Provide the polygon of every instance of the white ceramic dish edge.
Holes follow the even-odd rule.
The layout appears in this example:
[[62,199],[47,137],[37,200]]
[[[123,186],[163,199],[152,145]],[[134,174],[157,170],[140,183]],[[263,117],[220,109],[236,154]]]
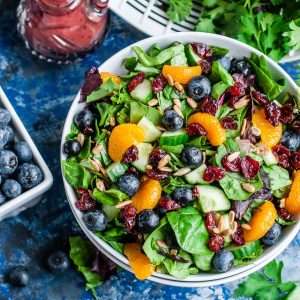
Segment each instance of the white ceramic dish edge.
[[[98,70],[114,72],[120,74],[120,70],[126,71],[121,68],[123,58],[133,55],[130,48],[135,44],[145,49],[149,47],[153,43],[157,42],[163,46],[167,45],[174,41],[186,42],[191,41],[200,40],[206,43],[230,48],[232,56],[240,57],[243,55],[248,55],[252,52],[262,55],[259,51],[249,46],[230,38],[218,35],[203,33],[189,32],[178,33],[155,37],[148,38],[129,46],[119,52],[102,64]],[[154,277],[172,282],[177,282],[177,286],[185,286],[189,282],[208,282],[210,286],[213,281],[229,277],[236,276],[232,280],[240,278],[262,267],[280,253],[290,243],[297,233],[300,227],[300,223],[298,223],[286,229],[290,232],[281,237],[276,246],[266,249],[261,257],[247,265],[236,267],[224,274],[207,273],[203,273],[196,275],[192,275],[184,280],[178,280],[169,275],[156,273],[150,278]],[[295,93],[298,91],[298,87],[285,71],[283,70],[270,59],[265,56],[268,64],[271,70],[277,78],[284,77],[288,83],[288,88],[285,90]],[[127,269],[129,268],[127,259],[104,242],[99,238],[90,233],[88,233],[89,238],[93,237],[93,239],[100,248],[120,262],[127,265]],[[74,203],[76,200],[76,195],[73,189],[67,183],[64,178],[65,189],[74,214],[81,227],[87,232],[87,230],[81,219],[81,213],[76,209],[74,209]],[[79,95],[78,93],[71,107],[64,126],[62,142],[69,131],[75,112],[81,107],[78,103]],[[61,152],[61,158],[64,159],[65,155]]]

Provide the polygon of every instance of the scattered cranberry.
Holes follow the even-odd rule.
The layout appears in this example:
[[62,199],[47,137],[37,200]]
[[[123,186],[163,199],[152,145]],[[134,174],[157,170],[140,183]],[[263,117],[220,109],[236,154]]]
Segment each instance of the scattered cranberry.
[[246,156],[240,159],[241,163],[241,171],[244,177],[248,179],[250,179],[254,177],[258,174],[260,166],[259,162],[255,160],[249,156]]
[[236,96],[231,96],[229,100],[229,103],[231,107],[234,107],[234,104],[241,98]]
[[264,109],[266,117],[266,118],[274,127],[278,126],[281,113],[280,109],[274,102],[270,102],[266,104]]
[[235,96],[240,97],[244,95],[245,95],[245,90],[243,86],[240,82],[235,82],[235,85],[230,87],[229,89],[232,96]]
[[181,207],[177,202],[171,199],[171,197],[167,196],[165,197],[164,197],[160,200],[158,204],[159,204],[159,206],[163,208],[167,211],[172,211],[180,209]]
[[278,165],[284,168],[288,169],[290,165],[289,161],[290,157],[290,150],[285,147],[281,145],[277,145],[273,147],[272,150],[275,156],[278,161]]
[[215,116],[216,112],[217,112],[218,106],[217,101],[213,99],[214,98],[210,96],[206,96],[202,103],[200,107],[200,111],[204,113],[208,113],[214,116]]
[[191,45],[195,53],[199,55],[201,58],[209,60],[212,58],[212,52],[210,48],[206,44],[202,43],[191,43]]
[[228,156],[232,153],[228,153],[223,157],[222,162],[222,164],[227,171],[232,172],[239,172],[241,168],[241,161],[239,157],[235,159],[231,162],[230,162],[227,160]]
[[207,135],[207,131],[199,124],[197,123],[191,123],[187,124],[186,128],[188,135],[193,136],[202,136]]
[[291,103],[286,103],[281,109],[280,120],[282,123],[287,124],[291,123],[293,120],[293,113],[294,105]]
[[192,193],[194,197],[198,197],[200,194],[199,188],[196,186],[194,186]]
[[213,230],[216,226],[216,223],[214,211],[213,213],[212,211],[208,213],[205,216],[205,222],[206,228],[208,232],[208,233],[213,234]]
[[89,126],[85,126],[82,132],[83,132],[84,135],[92,136],[94,133],[94,132],[93,128]]
[[264,106],[268,103],[269,103],[267,96],[259,91],[253,90],[252,92],[251,90],[251,95],[256,102],[262,106]]
[[87,189],[77,189],[76,191],[80,197],[75,203],[75,206],[81,211],[85,212],[89,210],[94,209],[96,206],[96,202],[90,195]]
[[138,150],[138,148],[134,145],[133,145],[127,149],[124,154],[121,161],[123,164],[128,163],[134,162],[135,161],[139,159]]
[[135,225],[136,221],[137,209],[133,206],[130,204],[129,204],[122,209],[119,214],[119,219],[124,222],[125,226],[125,229],[130,232]]
[[214,252],[217,252],[221,250],[224,246],[224,240],[223,236],[219,235],[212,235],[209,241],[208,242],[208,248]]
[[225,177],[226,174],[224,170],[215,166],[208,166],[205,170],[203,174],[203,180],[208,182],[212,182],[216,180],[220,180]]
[[160,149],[156,149],[152,151],[149,156],[149,163],[153,168],[157,168],[159,162],[166,154],[166,152],[164,150]]
[[279,217],[285,221],[287,222],[292,221],[292,217],[290,213],[288,212],[286,208],[279,208],[277,212]]
[[245,243],[244,234],[240,224],[239,222],[236,230],[232,235],[232,242],[233,242],[235,246],[243,246]]
[[221,123],[222,127],[226,129],[237,130],[238,126],[237,122],[236,121],[236,116],[231,116],[233,117],[227,116],[223,118],[222,117]]
[[165,77],[161,74],[157,76],[152,83],[152,90],[154,94],[156,94],[162,91],[166,85],[167,83],[167,81]]
[[128,85],[128,87],[127,87],[129,92],[131,92],[135,89],[137,85],[143,82],[145,78],[145,74],[143,73],[139,73],[139,74],[132,78]]
[[161,171],[154,169],[155,170],[151,169],[153,170],[147,170],[146,174],[149,178],[160,181],[168,178],[169,177],[169,173],[167,172]]
[[126,174],[132,174],[136,176],[137,178],[139,175],[139,173],[135,167],[131,166],[126,172]]
[[300,151],[292,151],[291,150],[290,157],[289,161],[292,168],[296,169],[300,169]]
[[202,74],[205,75],[209,75],[211,72],[212,66],[210,62],[206,60],[199,60],[198,63],[198,65],[200,65],[202,69]]

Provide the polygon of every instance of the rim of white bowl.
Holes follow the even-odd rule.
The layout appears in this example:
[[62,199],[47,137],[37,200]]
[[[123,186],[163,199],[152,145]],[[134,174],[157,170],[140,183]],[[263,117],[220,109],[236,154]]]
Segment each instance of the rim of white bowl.
[[[261,52],[250,46],[230,38],[215,34],[195,32],[183,32],[179,33],[174,33],[156,37],[147,38],[128,46],[115,54],[101,65],[98,69],[101,71],[110,71],[116,60],[122,60],[132,54],[132,46],[139,46],[144,49],[149,47],[152,43],[168,44],[172,41],[187,42],[196,40],[210,44],[218,45],[229,48],[231,52],[242,49],[245,52],[253,52],[259,55],[264,55],[268,65],[276,77],[283,77],[287,82],[287,90],[292,91],[293,94],[299,93],[299,89],[296,84],[282,68]],[[246,265],[237,266],[225,273],[200,273],[196,275],[191,275],[185,279],[178,279],[170,275],[155,272],[149,279],[153,281],[171,285],[184,286],[189,286],[189,281],[192,285],[197,283],[201,284],[192,286],[209,286],[214,284],[221,284],[227,278],[226,282],[232,281],[243,277],[261,268],[281,253],[295,237],[300,228],[300,221],[295,224],[286,229],[287,233],[280,238],[279,242],[275,245],[266,249],[260,257]],[[75,191],[66,181],[63,176],[64,185],[68,200],[74,215],[85,233],[95,244],[100,249],[119,264],[121,263],[125,269],[132,271],[129,265],[127,258],[87,229],[82,220],[82,213],[75,208],[74,204],[77,199]],[[66,135],[69,133],[74,115],[85,104],[79,104],[79,99],[80,93],[78,92],[71,106],[66,119],[62,135],[61,150],[61,160],[64,160],[66,157],[62,150]],[[126,71],[120,63],[118,66],[119,74]]]

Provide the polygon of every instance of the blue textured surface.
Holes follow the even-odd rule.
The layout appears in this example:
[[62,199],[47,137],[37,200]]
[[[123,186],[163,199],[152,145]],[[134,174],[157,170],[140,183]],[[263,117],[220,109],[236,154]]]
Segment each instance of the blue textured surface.
[[[128,45],[145,37],[116,16],[112,14],[112,26],[109,36],[101,47],[82,61],[74,65],[64,66],[50,65],[39,61],[26,51],[16,32],[15,8],[18,1],[14,0],[6,1],[0,1],[0,83],[4,89],[46,161],[54,176],[54,184],[50,192],[44,195],[41,202],[35,207],[14,218],[8,219],[0,223],[0,299],[52,299],[92,299],[91,293],[85,291],[84,281],[80,275],[71,269],[64,274],[55,276],[47,271],[44,266],[45,256],[50,249],[65,245],[69,235],[81,232],[72,214],[66,199],[62,183],[60,171],[59,153],[61,132],[67,112],[76,93],[81,85],[84,71],[93,65],[97,66],[118,51]],[[102,300],[113,299],[229,299],[232,292],[239,282],[221,286],[195,289],[174,288],[153,283],[149,281],[141,282],[136,280],[133,275],[125,271],[120,271],[117,276],[97,289]],[[4,282],[4,274],[10,267],[18,264],[26,264],[31,272],[31,282],[29,286],[23,289],[13,288]],[[293,262],[298,262],[300,257],[300,234],[280,257],[285,262],[284,279],[300,279],[300,269],[295,267]],[[296,63],[291,63],[283,66],[295,79],[296,76]]]

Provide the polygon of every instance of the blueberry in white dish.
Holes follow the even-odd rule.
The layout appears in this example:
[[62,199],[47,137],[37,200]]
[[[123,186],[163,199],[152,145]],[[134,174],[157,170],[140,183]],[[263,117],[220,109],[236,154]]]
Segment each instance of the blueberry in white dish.
[[230,250],[221,250],[214,255],[213,260],[213,264],[216,269],[220,272],[223,273],[228,271],[232,268],[234,261],[234,257]]
[[7,112],[9,111],[3,108],[0,108],[0,124],[4,124],[5,125],[9,124],[11,120],[11,116],[9,112]]
[[198,148],[197,147],[188,145],[184,147],[180,154],[180,158],[183,163],[188,167],[192,168],[196,168],[200,166],[203,160],[203,158],[201,150]]
[[30,189],[36,186],[40,183],[41,183],[43,179],[43,175],[41,170],[37,165],[30,163],[22,163],[17,170],[17,180],[20,184],[23,189]]
[[9,143],[13,141],[14,137],[14,132],[12,128],[8,125],[2,124],[0,124],[0,148],[2,148]]
[[30,162],[31,162],[32,158],[32,152],[29,146],[26,142],[22,141],[19,141],[13,145],[13,150],[16,155],[18,159],[19,163]]
[[132,196],[138,191],[140,184],[139,180],[138,179],[135,175],[131,174],[124,174],[118,179],[117,183],[116,183],[119,189],[125,193],[130,196]]
[[232,74],[237,73],[245,75],[243,76],[248,76],[252,74],[253,72],[252,67],[250,63],[242,59],[237,59],[239,60],[234,60],[231,65],[231,72]]
[[172,196],[176,202],[178,202],[182,207],[186,206],[190,204],[193,204],[194,200],[193,198],[193,194],[192,190],[188,188],[178,187],[177,187],[173,193]]
[[6,179],[2,185],[2,192],[6,197],[10,199],[18,197],[22,192],[22,188],[21,186],[16,180],[12,179]]
[[281,227],[278,223],[274,223],[274,224],[271,228],[261,240],[261,242],[265,245],[270,246],[276,243],[276,242],[281,234]]
[[13,173],[17,169],[18,165],[18,161],[17,157],[14,152],[13,152],[9,150],[0,150],[0,174],[5,175],[9,175]]
[[142,210],[137,216],[137,226],[142,232],[146,233],[154,230],[158,225],[160,220],[158,215],[155,211],[151,210]]
[[290,150],[296,151],[297,150],[300,148],[300,134],[296,132],[289,130],[284,131],[281,138],[281,144]]

